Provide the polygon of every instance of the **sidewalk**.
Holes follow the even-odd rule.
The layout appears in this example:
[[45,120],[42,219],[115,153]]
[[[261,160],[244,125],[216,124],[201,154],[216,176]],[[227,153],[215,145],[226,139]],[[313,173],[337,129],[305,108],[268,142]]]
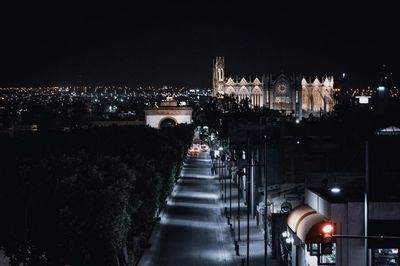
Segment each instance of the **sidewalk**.
[[[250,217],[249,228],[249,265],[262,266],[264,265],[264,234],[262,229],[258,226],[255,218]],[[247,251],[247,207],[244,203],[242,198],[240,198],[240,232],[239,251],[239,256],[237,256],[239,263],[244,258],[244,265],[246,265]],[[232,181],[232,217],[231,222],[232,226],[232,251],[236,254],[234,247],[234,236],[236,241],[238,239],[238,233],[237,220],[233,221],[238,213],[238,198],[237,185]],[[225,192],[221,190],[221,185],[219,182],[220,190],[220,201],[222,214],[226,206],[227,211],[226,216],[229,217],[229,179],[227,176],[226,181],[227,190],[226,191],[226,204],[221,195]],[[279,262],[271,258],[271,250],[268,245],[268,253],[267,266],[279,266]],[[227,217],[226,219],[226,224],[229,228]],[[233,230],[234,226],[236,230]]]

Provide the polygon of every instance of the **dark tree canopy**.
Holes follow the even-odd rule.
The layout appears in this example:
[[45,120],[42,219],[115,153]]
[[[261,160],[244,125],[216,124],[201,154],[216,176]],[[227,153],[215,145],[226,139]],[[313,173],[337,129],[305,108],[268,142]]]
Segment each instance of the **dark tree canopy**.
[[67,132],[47,132],[42,134],[11,139],[0,139],[2,150],[0,165],[2,172],[0,180],[0,205],[4,213],[0,230],[0,246],[11,260],[12,266],[24,262],[28,265],[124,265],[123,250],[132,250],[133,238],[142,234],[149,234],[154,218],[171,190],[180,173],[181,166],[193,137],[193,126],[179,126],[157,130],[147,127],[125,127],[97,128]]

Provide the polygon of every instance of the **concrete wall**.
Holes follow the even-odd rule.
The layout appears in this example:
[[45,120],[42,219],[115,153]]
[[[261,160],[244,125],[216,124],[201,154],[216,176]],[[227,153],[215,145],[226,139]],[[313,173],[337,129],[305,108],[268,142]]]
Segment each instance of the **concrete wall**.
[[[332,216],[330,217],[334,222],[336,226],[336,234],[348,234],[348,224],[347,220],[348,214],[348,208],[347,204],[331,204],[331,212]],[[337,261],[336,264],[337,266],[348,265],[349,249],[349,240],[345,239],[337,239],[336,242]]]
[[148,125],[155,128],[159,128],[159,125],[160,121],[166,118],[170,118],[174,120],[179,124],[185,123],[189,124],[193,121],[191,121],[191,116],[189,115],[170,115],[172,116],[164,115],[147,115],[146,118],[146,125]]
[[[361,202],[348,202],[347,218],[348,216],[347,223],[347,228],[348,234],[353,235],[364,235],[364,204]],[[348,241],[348,264],[344,265],[365,265],[366,261],[365,256],[365,247],[363,239],[352,239]]]

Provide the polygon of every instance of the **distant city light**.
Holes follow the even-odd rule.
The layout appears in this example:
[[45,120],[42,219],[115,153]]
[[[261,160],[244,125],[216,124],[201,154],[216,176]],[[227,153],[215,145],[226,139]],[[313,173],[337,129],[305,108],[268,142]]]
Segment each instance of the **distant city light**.
[[368,104],[369,102],[369,98],[370,100],[371,96],[356,96],[356,97],[359,101],[360,104]]
[[295,122],[298,124],[300,123],[300,120],[298,119],[297,118]]
[[385,87],[384,86],[380,86],[376,89],[379,91],[384,91],[385,89]]

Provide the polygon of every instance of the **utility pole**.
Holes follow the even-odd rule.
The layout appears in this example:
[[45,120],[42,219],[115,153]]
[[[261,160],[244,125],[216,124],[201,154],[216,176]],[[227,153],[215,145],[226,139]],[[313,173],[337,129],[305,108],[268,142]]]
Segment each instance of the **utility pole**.
[[223,174],[224,190],[224,202],[227,203],[227,190],[226,175],[226,156],[224,153],[223,168]]
[[268,211],[267,205],[268,207],[267,192],[267,157],[266,159],[267,153],[267,137],[268,136],[264,135],[264,201],[265,209],[263,217],[264,217],[264,265],[267,266],[268,237],[267,215],[268,214],[267,209]]
[[368,238],[367,239],[368,233],[368,221],[369,215],[368,204],[369,184],[369,148],[368,141],[366,141],[365,144],[365,187],[364,208],[364,227],[365,225],[364,236],[366,237],[364,241],[365,246],[366,266],[370,265],[369,259]]
[[241,180],[242,176],[239,173],[241,172],[241,168],[239,164],[239,170],[237,178],[237,191],[238,195],[237,200],[237,212],[238,222],[237,220],[238,226],[238,241],[240,241],[240,221],[241,217],[240,200],[240,188]]
[[251,156],[250,139],[248,136],[248,171],[246,177],[246,185],[247,205],[247,266],[249,266],[249,232],[250,214],[250,203],[251,205],[250,198],[250,187],[251,167]]
[[228,166],[229,166],[229,219],[228,217],[230,227],[232,230],[232,223],[231,225],[232,215],[232,171],[232,167],[231,163],[234,155],[230,150],[230,139],[228,135],[228,150],[230,153],[230,158]]

